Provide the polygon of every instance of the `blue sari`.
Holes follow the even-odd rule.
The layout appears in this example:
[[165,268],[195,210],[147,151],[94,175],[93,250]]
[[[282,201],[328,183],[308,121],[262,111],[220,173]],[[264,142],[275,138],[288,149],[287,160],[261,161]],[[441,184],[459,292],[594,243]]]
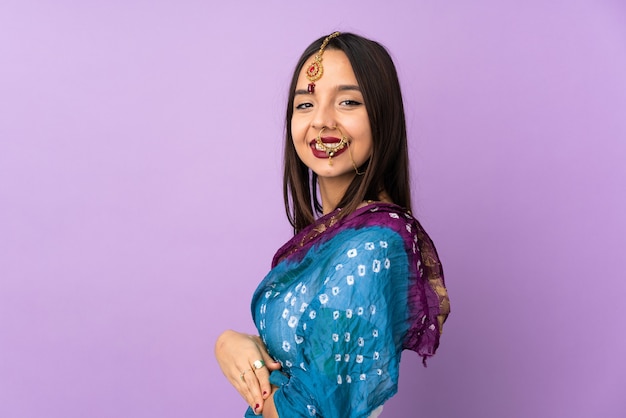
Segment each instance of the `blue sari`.
[[[401,353],[404,349],[414,350],[425,360],[436,352],[443,323],[450,309],[441,266],[434,245],[417,220],[397,205],[375,202],[343,217],[339,209],[322,217],[296,235],[275,254],[271,270],[256,290],[252,302],[252,314],[259,333],[270,354],[281,363],[282,369],[271,374],[270,381],[279,388],[274,395],[274,401],[280,418],[312,417],[341,418],[365,418],[396,393]],[[256,416],[249,408],[245,417]]]

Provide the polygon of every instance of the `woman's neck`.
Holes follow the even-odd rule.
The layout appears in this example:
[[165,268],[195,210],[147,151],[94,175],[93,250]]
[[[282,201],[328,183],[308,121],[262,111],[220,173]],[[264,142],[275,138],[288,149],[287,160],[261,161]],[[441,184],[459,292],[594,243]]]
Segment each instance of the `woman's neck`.
[[[352,178],[347,179],[343,178],[318,178],[318,182],[322,206],[323,214],[327,214],[335,210],[345,194],[352,179]],[[378,196],[377,201],[393,203],[386,191],[382,191]],[[363,206],[369,202],[363,202]]]
[[352,179],[340,178],[318,178],[318,183],[322,204],[323,214],[329,213],[335,209],[345,194]]

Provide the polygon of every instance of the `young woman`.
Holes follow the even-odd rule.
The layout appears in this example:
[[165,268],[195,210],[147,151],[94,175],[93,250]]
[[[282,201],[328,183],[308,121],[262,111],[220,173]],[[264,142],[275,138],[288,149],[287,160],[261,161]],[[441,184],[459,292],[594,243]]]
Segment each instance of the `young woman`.
[[406,130],[402,98],[395,67],[387,51],[378,43],[353,34],[336,32],[311,43],[299,60],[293,77],[287,106],[284,179],[285,208],[296,235],[275,254],[271,270],[253,294],[252,311],[259,337],[226,330],[217,340],[215,352],[222,371],[250,406],[246,415],[288,418],[316,416],[362,418],[378,416],[384,402],[396,393],[401,353],[404,349],[416,351],[424,360],[435,353],[443,324],[450,310],[440,262],[433,243],[419,223],[411,214]]

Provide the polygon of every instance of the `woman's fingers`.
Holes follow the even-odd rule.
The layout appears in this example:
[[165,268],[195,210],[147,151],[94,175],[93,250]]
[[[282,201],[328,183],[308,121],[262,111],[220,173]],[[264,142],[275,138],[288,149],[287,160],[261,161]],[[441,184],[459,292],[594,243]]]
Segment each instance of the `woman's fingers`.
[[264,361],[262,362],[264,363],[261,367],[255,368],[254,373],[257,379],[258,385],[259,394],[262,400],[267,399],[271,391],[271,386],[269,382],[269,378],[270,372],[266,365]]
[[263,351],[263,367],[255,370],[255,374],[256,374],[260,384],[260,389],[263,399],[267,399],[270,395],[272,389],[270,384],[269,377],[272,371],[279,370],[281,367],[280,363],[276,362],[267,352]]
[[271,357],[267,351],[261,349],[262,359],[265,365],[270,371],[279,370],[281,367],[280,363],[276,361]]
[[251,404],[251,406],[256,413],[260,413],[262,411],[264,402],[264,397],[262,394],[261,383],[257,374],[256,370],[251,373],[250,381],[248,379],[251,394],[253,401]]
[[[269,395],[271,388],[269,381],[269,371],[265,365],[265,361],[259,359],[251,362],[250,366],[238,374],[239,382],[233,382],[235,386],[247,402],[256,413],[262,412],[264,401]],[[236,381],[235,377],[231,377],[231,381]]]
[[259,382],[253,369],[249,368],[240,374],[240,378],[241,382],[239,391],[244,397],[246,401],[257,414],[262,411],[263,401],[260,390]]
[[269,379],[270,372],[281,368],[280,364],[274,361],[269,354],[260,337],[240,333],[233,331],[226,331],[217,339],[215,350],[217,360],[224,373],[246,401],[257,414],[262,413],[264,400],[270,396],[272,388]]
[[[247,385],[252,400],[249,404],[257,414],[263,411],[264,401],[271,395],[271,385],[269,381],[269,376],[271,372],[268,368],[265,360],[257,359],[251,363],[252,367],[251,373],[254,375],[255,379],[250,376],[246,378],[247,374],[244,374],[245,382]],[[280,364],[274,362],[268,354],[264,353],[263,357],[267,358],[273,368],[280,368]]]
[[259,362],[263,365],[260,367],[256,367],[255,370],[259,384],[261,395],[263,400],[267,399],[270,395],[272,389],[269,380],[269,376],[272,371],[281,369],[280,363],[276,362],[269,354],[264,344],[259,336],[251,335],[250,337],[258,347],[261,357],[257,360],[252,362],[254,366],[259,366],[255,362]]

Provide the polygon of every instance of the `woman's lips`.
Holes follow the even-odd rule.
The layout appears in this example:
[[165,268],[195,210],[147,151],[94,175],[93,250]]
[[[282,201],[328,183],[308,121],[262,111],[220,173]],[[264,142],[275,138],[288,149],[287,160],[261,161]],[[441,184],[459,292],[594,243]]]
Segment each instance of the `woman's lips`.
[[[321,147],[317,143],[317,139],[310,140],[310,145],[313,155],[317,158],[323,159],[327,159],[331,156]],[[321,140],[325,145],[330,146],[336,143],[338,147],[342,140],[340,138],[332,137],[322,137]],[[341,154],[347,149],[348,145],[347,144],[341,149],[339,149],[333,153],[332,158],[339,156]]]

